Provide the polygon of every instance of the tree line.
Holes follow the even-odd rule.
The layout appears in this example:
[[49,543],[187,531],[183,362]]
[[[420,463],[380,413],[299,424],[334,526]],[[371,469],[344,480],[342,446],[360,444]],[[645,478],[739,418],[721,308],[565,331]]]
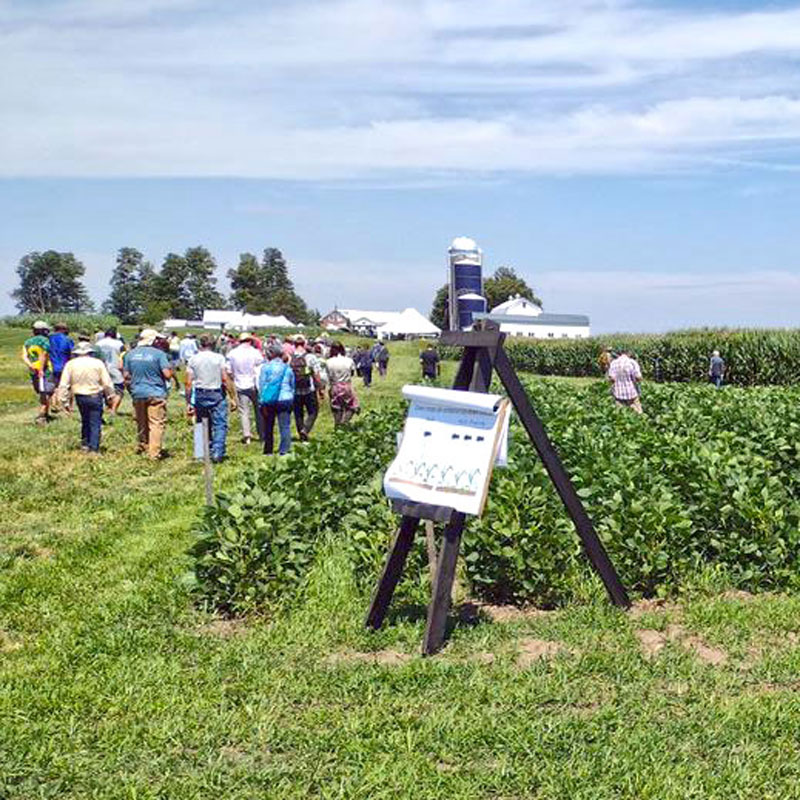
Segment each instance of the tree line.
[[[117,253],[115,266],[110,279],[110,294],[101,307],[104,313],[113,314],[124,323],[156,324],[165,318],[200,319],[205,309],[229,309],[286,316],[295,323],[313,323],[320,317],[297,293],[290,277],[287,263],[280,249],[269,247],[264,249],[261,258],[249,252],[240,254],[238,265],[227,272],[232,292],[226,299],[217,287],[217,263],[207,248],[198,246],[187,248],[183,254],[169,253],[158,270],[135,248],[123,247]],[[61,312],[90,313],[96,309],[83,283],[86,268],[72,253],[49,250],[44,252],[31,252],[21,258],[16,269],[19,284],[11,294],[20,313],[28,312],[43,315]]]

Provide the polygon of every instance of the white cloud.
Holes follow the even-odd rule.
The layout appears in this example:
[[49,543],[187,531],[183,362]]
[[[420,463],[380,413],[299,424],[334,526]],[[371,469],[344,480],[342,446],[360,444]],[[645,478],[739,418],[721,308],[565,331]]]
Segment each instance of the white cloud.
[[756,13],[698,13],[616,0],[383,0],[338,0],[237,4],[224,10],[206,0],[119,2],[76,0],[38,4],[0,1],[0,69],[12,79],[0,83],[0,176],[131,176],[218,175],[308,179],[390,177],[400,172],[483,175],[511,171],[563,173],[706,169],[735,161],[771,164],[780,148],[800,146],[800,84],[792,61],[800,51],[800,7]]

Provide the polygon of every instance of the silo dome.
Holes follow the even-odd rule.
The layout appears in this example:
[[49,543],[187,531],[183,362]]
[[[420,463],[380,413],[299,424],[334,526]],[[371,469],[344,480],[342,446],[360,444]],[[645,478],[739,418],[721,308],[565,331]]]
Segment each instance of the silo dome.
[[468,237],[456,237],[452,242],[450,248],[451,250],[468,251],[478,250],[477,243],[472,239]]

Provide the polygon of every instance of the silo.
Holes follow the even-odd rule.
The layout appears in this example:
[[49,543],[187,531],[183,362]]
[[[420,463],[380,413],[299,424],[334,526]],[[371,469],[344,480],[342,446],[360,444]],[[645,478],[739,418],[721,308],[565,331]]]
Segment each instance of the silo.
[[461,325],[459,304],[458,299],[461,295],[472,294],[481,297],[483,293],[482,278],[482,252],[474,240],[467,237],[456,237],[448,250],[449,275],[450,279],[449,308],[450,330],[456,330],[468,327],[472,320],[465,326]]
[[473,323],[473,317],[474,313],[481,313],[486,311],[486,302],[485,298],[478,294],[470,292],[470,293],[461,294],[457,299],[458,313],[458,329],[464,330],[470,327]]

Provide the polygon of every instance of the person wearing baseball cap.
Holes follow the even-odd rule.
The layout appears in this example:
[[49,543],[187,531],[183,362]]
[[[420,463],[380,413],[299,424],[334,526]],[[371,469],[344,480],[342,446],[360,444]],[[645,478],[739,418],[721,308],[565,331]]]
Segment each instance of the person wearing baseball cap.
[[49,322],[38,320],[32,325],[32,336],[26,339],[22,347],[22,361],[28,368],[33,388],[39,399],[39,412],[36,420],[36,424],[45,424],[51,420],[50,411],[51,399],[56,387],[53,379],[52,366],[50,356],[50,344],[48,336],[50,328]]
[[73,400],[77,404],[81,419],[81,448],[84,452],[99,453],[103,420],[104,398],[108,400],[113,411],[121,398],[116,397],[113,383],[105,363],[96,356],[91,342],[80,342],[73,350],[73,358],[66,363],[58,389],[58,399],[65,410],[70,413]]
[[173,374],[161,335],[155,330],[147,328],[141,331],[136,348],[126,353],[123,359],[123,375],[130,389],[137,426],[138,442],[137,452],[147,454],[151,460],[159,460],[163,455],[162,447],[167,417],[167,399],[169,382]]

